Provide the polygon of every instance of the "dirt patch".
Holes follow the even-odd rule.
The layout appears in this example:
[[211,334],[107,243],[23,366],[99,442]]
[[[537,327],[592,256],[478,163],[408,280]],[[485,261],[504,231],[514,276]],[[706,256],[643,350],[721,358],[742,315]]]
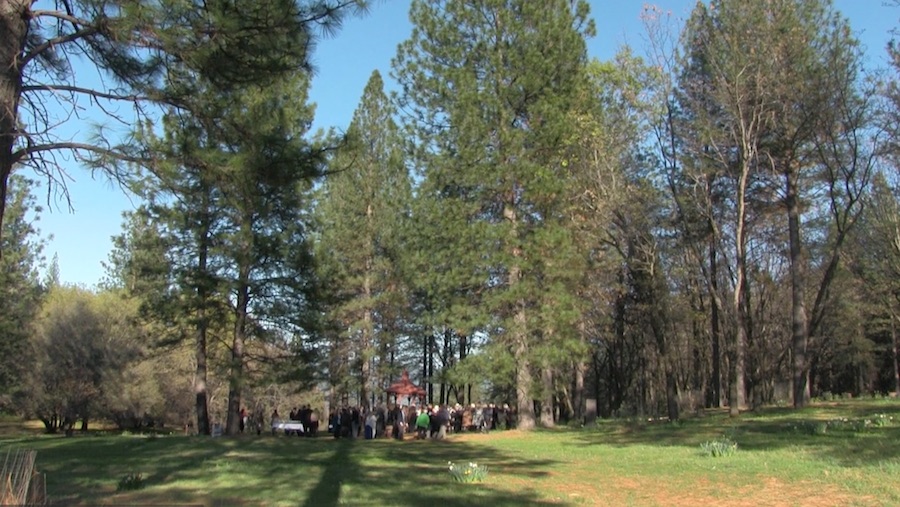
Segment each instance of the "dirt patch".
[[[621,477],[591,485],[581,481],[568,481],[555,477],[544,484],[538,491],[549,501],[578,505],[622,505],[687,507],[706,506],[729,507],[792,507],[800,505],[807,507],[834,507],[852,505],[880,505],[875,498],[854,496],[833,487],[806,483],[791,484],[772,477],[762,479],[759,484],[736,489],[725,483],[715,483],[705,479],[694,484],[688,489],[665,483],[650,477]],[[520,482],[524,487],[525,481],[509,481],[505,477],[502,482]],[[527,485],[535,488],[534,482]]]
[[508,439],[524,439],[529,438],[532,434],[528,432],[517,430],[504,430],[502,431],[495,431],[486,433],[472,432],[465,432],[452,435],[452,438],[464,440],[483,440],[487,439],[491,440]]

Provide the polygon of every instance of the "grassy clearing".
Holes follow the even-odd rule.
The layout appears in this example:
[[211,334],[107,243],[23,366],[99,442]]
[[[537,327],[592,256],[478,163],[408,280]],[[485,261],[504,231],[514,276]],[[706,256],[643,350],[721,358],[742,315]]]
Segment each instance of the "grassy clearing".
[[[34,435],[34,430],[8,420],[0,422],[2,448],[37,449],[39,470],[46,474],[48,493],[54,500],[76,505],[152,503],[259,506],[413,505],[468,506],[573,505],[860,506],[900,505],[900,400],[825,403],[806,410],[768,409],[731,419],[719,410],[676,423],[631,420],[602,421],[595,427],[578,430],[567,429],[454,436],[446,441],[355,441],[277,436],[222,438],[93,434],[71,437]],[[447,469],[447,462],[484,464],[490,470],[486,482],[475,484],[456,483]],[[726,435],[739,445],[733,456],[713,458],[702,453],[701,444]],[[141,473],[142,489],[117,492],[118,483],[126,475]]]

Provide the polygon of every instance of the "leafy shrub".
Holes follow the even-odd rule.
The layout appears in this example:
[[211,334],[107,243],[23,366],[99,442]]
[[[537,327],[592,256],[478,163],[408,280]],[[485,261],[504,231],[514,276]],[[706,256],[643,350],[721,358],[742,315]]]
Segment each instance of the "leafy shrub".
[[827,421],[806,421],[794,424],[790,427],[794,432],[812,435],[822,435],[835,432],[846,431],[858,433],[862,433],[876,427],[885,427],[893,424],[893,417],[883,413],[879,413],[869,417],[856,419],[840,418]]
[[129,491],[143,489],[145,485],[143,478],[142,473],[138,472],[132,472],[123,476],[119,481],[117,487],[117,491]]
[[448,462],[448,468],[451,475],[455,481],[468,483],[483,482],[486,478],[488,474],[487,467],[470,461],[467,465],[457,465],[452,462]]
[[723,437],[718,439],[701,444],[701,450],[707,457],[727,457],[735,454],[737,450],[737,443],[727,437]]
[[800,433],[810,435],[825,435],[828,431],[829,423],[825,421],[805,421],[790,426],[794,433]]
[[893,417],[883,413],[879,413],[872,416],[871,420],[873,425],[877,427],[882,427],[889,426],[893,421]]

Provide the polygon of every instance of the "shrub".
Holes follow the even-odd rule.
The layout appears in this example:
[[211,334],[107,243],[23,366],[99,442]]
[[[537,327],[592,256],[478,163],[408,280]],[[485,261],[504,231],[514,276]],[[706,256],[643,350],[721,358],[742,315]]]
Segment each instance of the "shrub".
[[860,433],[866,432],[873,428],[889,426],[893,424],[893,417],[883,413],[879,413],[866,418],[853,419],[843,418],[832,419],[828,421],[806,421],[795,424],[790,427],[795,432],[813,435],[823,435],[830,433],[845,431]]
[[810,435],[823,435],[827,433],[829,427],[829,423],[824,421],[805,421],[792,425],[791,427],[794,432]]
[[889,426],[893,421],[893,417],[883,413],[879,413],[872,416],[871,420],[873,425],[878,427],[882,427]]
[[452,462],[448,462],[448,468],[451,475],[455,481],[469,483],[478,482],[482,482],[486,479],[488,472],[486,467],[470,461],[467,465],[457,465]]
[[143,479],[142,473],[138,472],[132,472],[123,476],[118,482],[117,491],[127,491],[143,489],[145,485]]
[[701,450],[707,457],[726,457],[735,454],[737,450],[737,443],[726,437],[723,437],[718,439],[701,444]]

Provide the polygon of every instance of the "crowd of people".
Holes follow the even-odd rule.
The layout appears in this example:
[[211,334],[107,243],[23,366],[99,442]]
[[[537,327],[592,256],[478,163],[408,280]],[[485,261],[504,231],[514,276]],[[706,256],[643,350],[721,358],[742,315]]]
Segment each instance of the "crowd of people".
[[[380,404],[370,408],[345,405],[332,411],[329,415],[327,423],[328,431],[335,438],[365,439],[390,438],[403,440],[408,433],[418,439],[444,439],[449,433],[483,432],[516,428],[516,410],[507,404],[499,405],[492,403],[474,403],[466,406],[460,404],[450,405],[415,404],[405,405],[395,404],[388,406]],[[292,409],[286,419],[280,415],[277,409],[273,410],[270,419],[272,435],[282,430],[285,435],[316,437],[319,432],[319,412],[309,405]],[[262,409],[251,415],[243,407],[240,412],[240,432],[250,431],[260,434],[263,426],[263,414]]]
[[450,433],[479,432],[514,428],[516,423],[516,412],[508,404],[500,405],[479,403],[466,406],[460,404],[452,405],[411,405],[403,406],[396,404],[389,407],[380,404],[368,410],[364,407],[346,406],[336,409],[330,414],[328,430],[336,438],[362,438],[366,439],[385,438],[404,439],[407,433],[414,434],[417,439],[443,439]]
[[289,414],[287,419],[283,419],[276,408],[271,415],[271,427],[273,435],[277,432],[281,423],[293,423],[283,430],[286,435],[292,435],[310,437],[314,437],[318,436],[319,424],[319,413],[309,405],[303,405],[302,407],[292,409]]

